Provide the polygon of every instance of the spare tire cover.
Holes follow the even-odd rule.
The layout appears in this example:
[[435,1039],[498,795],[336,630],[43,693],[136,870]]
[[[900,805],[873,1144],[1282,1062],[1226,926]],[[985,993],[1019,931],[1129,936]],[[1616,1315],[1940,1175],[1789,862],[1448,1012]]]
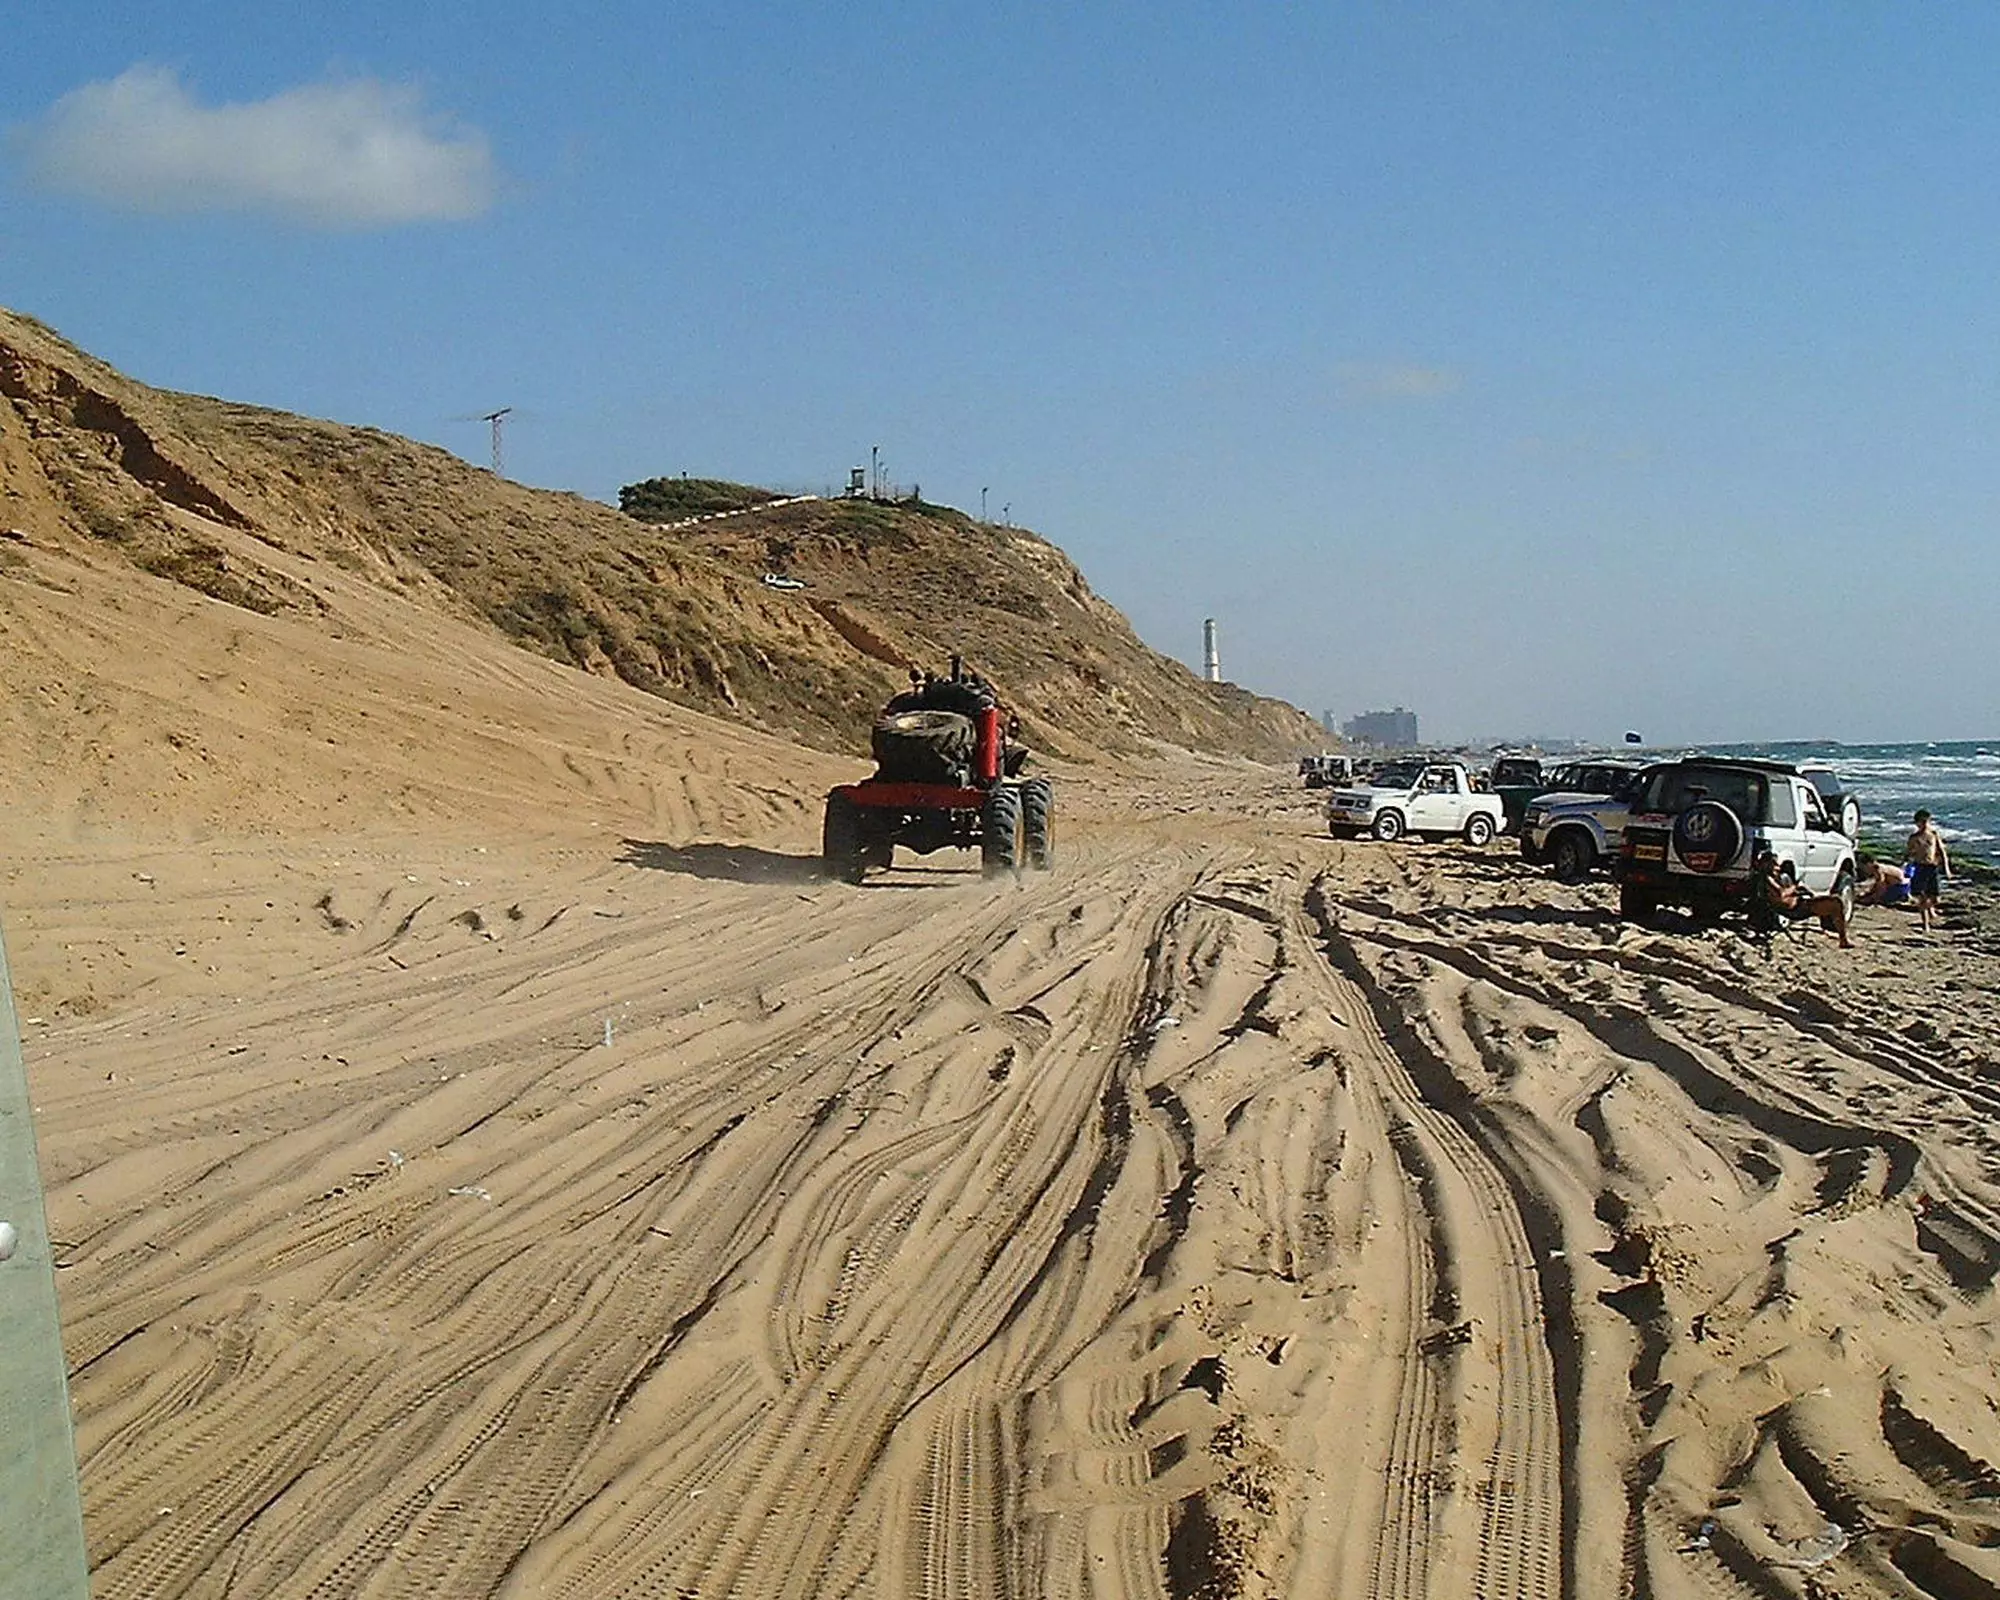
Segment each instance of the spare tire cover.
[[1675,853],[1690,871],[1707,874],[1721,871],[1735,861],[1743,845],[1745,832],[1742,822],[1731,808],[1719,801],[1703,800],[1681,813],[1675,820],[1672,836]]

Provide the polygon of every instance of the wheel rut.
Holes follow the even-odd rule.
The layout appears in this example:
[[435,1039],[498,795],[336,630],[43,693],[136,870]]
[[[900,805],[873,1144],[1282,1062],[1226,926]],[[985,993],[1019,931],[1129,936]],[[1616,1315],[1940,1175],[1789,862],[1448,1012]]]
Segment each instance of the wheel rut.
[[384,857],[301,889],[301,915],[329,956],[227,1006],[157,1003],[74,1024],[47,1055],[49,1149],[96,1593],[156,1596],[861,1597],[1407,1600],[1449,1593],[1570,1600],[1722,1594],[1967,1595],[1996,1579],[1991,1302],[2000,1258],[2000,1173],[1982,1121],[2000,1097],[1982,1063],[1712,947],[1601,927],[1581,901],[1528,895],[1484,852],[1327,843],[1173,794],[1132,820],[1079,825],[1058,871],[1005,882],[908,862],[856,891],[723,845],[710,856],[631,841],[615,866],[581,848],[539,884],[458,892]]
[[[1564,1397],[1559,1386],[1541,1270],[1549,1241],[1534,1238],[1521,1194],[1485,1146],[1471,1105],[1443,1065],[1425,1051],[1326,912],[1324,889],[1316,887],[1301,910],[1300,931],[1324,959],[1318,973],[1330,1008],[1356,1039],[1355,1063],[1404,1166],[1425,1232],[1407,1303],[1424,1317],[1405,1331],[1412,1340],[1404,1388],[1412,1397],[1398,1415],[1397,1505],[1385,1510],[1370,1592],[1386,1596],[1420,1593],[1451,1576],[1451,1566],[1418,1570],[1418,1548],[1434,1530],[1450,1561],[1469,1563],[1475,1593],[1541,1599],[1573,1592],[1566,1578]],[[1453,1473],[1468,1490],[1475,1526],[1433,1528],[1439,1433],[1436,1398],[1422,1400],[1426,1371],[1453,1364],[1456,1350],[1473,1344],[1493,1383],[1490,1396],[1450,1395],[1458,1456]]]

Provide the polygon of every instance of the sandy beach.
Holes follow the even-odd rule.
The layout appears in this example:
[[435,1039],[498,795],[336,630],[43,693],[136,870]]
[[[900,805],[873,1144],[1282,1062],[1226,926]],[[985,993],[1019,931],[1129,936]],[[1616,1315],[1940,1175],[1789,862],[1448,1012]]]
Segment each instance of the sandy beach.
[[1864,911],[1851,953],[1815,933],[1755,949],[1736,930],[1621,926],[1607,882],[1565,889],[1491,848],[1336,842],[1290,773],[1181,753],[1059,770],[1060,868],[995,885],[948,851],[851,888],[816,873],[819,795],[862,770],[551,663],[321,564],[263,553],[315,595],[313,614],[264,616],[24,542],[0,579],[10,772],[0,889],[41,1139],[99,1600],[173,1596],[1433,1595],[1989,1594],[2000,1580],[2000,1341],[1991,1315],[2000,1250],[2000,947],[1968,896],[1931,940],[1900,912]]
[[859,767],[744,733],[432,621],[421,632],[364,584],[323,576],[334,629],[250,615],[164,584],[112,592],[91,568],[39,551],[2,585],[15,745],[48,753],[13,789],[0,886],[39,1118],[97,1595],[134,1596],[1976,1595],[2000,1585],[2000,1356],[1992,1284],[2000,1259],[2000,967],[1992,929],[1964,916],[1927,942],[1902,913],[1864,911],[1851,953],[1815,933],[1760,951],[1733,930],[1619,925],[1608,883],[1564,889],[1492,848],[1334,842],[1289,774],[1184,756],[1061,771],[1061,868],[997,886],[946,852],[853,888],[815,875],[817,793]]

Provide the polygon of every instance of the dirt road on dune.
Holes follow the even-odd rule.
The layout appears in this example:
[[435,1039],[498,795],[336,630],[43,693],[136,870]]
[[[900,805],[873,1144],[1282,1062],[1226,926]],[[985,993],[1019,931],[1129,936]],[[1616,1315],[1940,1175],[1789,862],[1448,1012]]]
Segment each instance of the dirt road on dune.
[[[608,840],[452,854],[404,840],[234,874],[201,968],[29,1029],[99,1600],[173,1596],[781,1597],[1986,1595],[2000,1587],[1998,960],[1968,947],[1943,979],[1865,916],[1852,956],[1808,941],[1766,960],[1729,934],[1620,928],[1604,886],[1562,890],[1491,850],[1333,843],[1271,785],[1235,797],[1085,805],[1058,872],[990,885],[948,853],[856,888],[819,881],[795,851]],[[142,909],[89,908],[55,871],[9,931],[29,967],[97,922],[141,940],[215,908],[216,886],[135,854],[112,875],[151,884]],[[1884,1021],[1885,997],[1921,981],[1958,984],[1967,1004],[1919,1036]]]

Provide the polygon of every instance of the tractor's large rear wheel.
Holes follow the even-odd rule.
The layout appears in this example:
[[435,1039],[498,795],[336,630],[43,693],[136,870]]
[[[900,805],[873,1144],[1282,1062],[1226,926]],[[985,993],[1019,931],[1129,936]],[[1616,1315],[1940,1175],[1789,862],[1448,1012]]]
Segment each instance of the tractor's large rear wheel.
[[1023,840],[1028,865],[1035,870],[1049,870],[1054,865],[1053,816],[1053,788],[1048,779],[1039,778],[1026,781],[1020,787]]
[[843,796],[837,794],[828,796],[823,821],[822,850],[823,872],[827,877],[858,884],[862,881],[867,861],[861,810]]
[[1019,841],[1022,810],[1020,789],[1011,785],[998,784],[986,795],[981,818],[981,857],[985,876],[992,877],[1015,871],[1020,858]]

